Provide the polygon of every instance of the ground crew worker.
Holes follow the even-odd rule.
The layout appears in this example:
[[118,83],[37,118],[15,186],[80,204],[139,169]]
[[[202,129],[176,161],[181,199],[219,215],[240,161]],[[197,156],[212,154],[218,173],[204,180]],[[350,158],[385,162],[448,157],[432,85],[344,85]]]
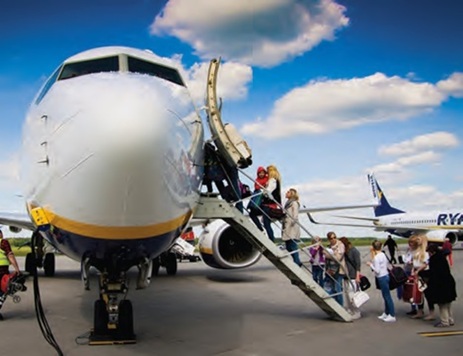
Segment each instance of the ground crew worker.
[[[17,262],[8,240],[4,239],[2,231],[0,229],[0,283],[4,276],[9,274],[9,265],[11,264],[14,268],[16,273],[20,275],[20,270]],[[0,288],[0,296],[4,293]],[[0,320],[4,319],[0,313]]]

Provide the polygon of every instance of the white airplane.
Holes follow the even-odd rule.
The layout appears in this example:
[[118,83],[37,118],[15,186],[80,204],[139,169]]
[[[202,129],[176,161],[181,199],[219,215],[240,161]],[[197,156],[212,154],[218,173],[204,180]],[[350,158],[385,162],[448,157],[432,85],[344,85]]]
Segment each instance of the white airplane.
[[[47,277],[55,273],[55,258],[53,253],[44,253],[43,245],[46,240],[58,251],[80,262],[85,289],[89,289],[88,272],[91,266],[99,272],[99,297],[94,304],[94,326],[90,338],[91,343],[134,342],[132,303],[124,297],[128,290],[128,270],[135,266],[139,269],[137,288],[144,288],[149,284],[151,275],[162,264],[170,275],[177,273],[176,256],[170,250],[181,233],[193,223],[194,213],[199,201],[203,174],[204,138],[204,124],[179,71],[168,61],[150,52],[124,47],[102,47],[80,53],[65,60],[51,75],[32,102],[24,125],[21,170],[21,179],[27,214],[0,213],[0,224],[7,225],[14,233],[24,229],[33,230],[34,252],[26,256],[26,270],[35,270],[35,266],[43,267]],[[211,267],[229,269],[248,267],[257,262],[262,254],[229,225],[219,220],[199,244],[202,260]],[[220,153],[230,162],[243,169],[251,164],[250,150],[231,124],[222,125],[214,92],[218,61],[212,60],[208,75],[207,96],[208,124]],[[301,212],[334,210],[330,207],[318,209],[301,209]]]
[[[143,288],[149,284],[152,271],[152,261],[162,255],[162,262],[171,274],[175,274],[177,262],[174,253],[168,253],[174,242],[191,222],[199,200],[203,173],[204,129],[200,115],[178,70],[169,62],[151,52],[124,47],[103,47],[82,52],[67,59],[58,67],[42,87],[31,105],[24,124],[21,180],[27,214],[0,213],[0,222],[16,232],[23,228],[31,230],[37,245],[39,267],[43,265],[46,275],[53,276],[55,269],[54,254],[48,253],[43,256],[42,247],[44,239],[59,251],[82,264],[82,277],[88,290],[88,269],[94,266],[99,272],[99,299],[95,302],[93,335],[95,341],[134,340],[132,306],[125,296],[128,289],[127,271],[135,265],[139,270],[137,288]],[[250,266],[259,259],[260,253],[224,222],[222,227],[208,238],[210,248],[203,251],[203,260],[211,266],[221,268],[240,268]],[[26,270],[31,269],[36,260],[32,254],[26,258]],[[225,237],[235,243],[219,245],[218,241]],[[230,251],[225,250],[232,245],[236,246]]]
[[[415,233],[425,233],[430,242],[442,243],[447,237],[454,247],[463,247],[463,211],[455,211],[449,210],[418,212],[413,212],[407,213],[390,205],[373,174],[368,175],[368,180],[372,190],[373,196],[379,203],[374,209],[375,218],[348,216],[337,216],[344,218],[368,221],[372,224],[329,223],[325,221],[323,224],[374,228],[377,231],[384,231],[404,238],[408,238]],[[316,220],[309,214],[309,217],[313,223],[320,224],[322,223]]]

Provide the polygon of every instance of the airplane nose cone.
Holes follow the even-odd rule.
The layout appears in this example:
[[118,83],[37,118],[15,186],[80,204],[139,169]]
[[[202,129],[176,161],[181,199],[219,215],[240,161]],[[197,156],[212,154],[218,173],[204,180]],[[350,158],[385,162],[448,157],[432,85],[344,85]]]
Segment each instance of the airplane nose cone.
[[137,87],[133,87],[124,92],[115,89],[112,93],[106,93],[91,109],[90,121],[94,131],[94,138],[100,151],[113,155],[118,154],[120,159],[135,159],[141,155],[162,148],[172,123],[172,115],[168,112],[162,95],[157,95],[152,91],[142,91]]

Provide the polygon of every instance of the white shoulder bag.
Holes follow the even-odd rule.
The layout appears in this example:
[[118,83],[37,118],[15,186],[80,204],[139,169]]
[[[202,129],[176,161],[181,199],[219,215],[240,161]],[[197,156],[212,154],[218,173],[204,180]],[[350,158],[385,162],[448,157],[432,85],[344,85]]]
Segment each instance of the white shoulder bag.
[[352,302],[356,308],[359,308],[365,303],[369,300],[369,296],[366,292],[362,291],[358,291],[354,293],[353,297]]

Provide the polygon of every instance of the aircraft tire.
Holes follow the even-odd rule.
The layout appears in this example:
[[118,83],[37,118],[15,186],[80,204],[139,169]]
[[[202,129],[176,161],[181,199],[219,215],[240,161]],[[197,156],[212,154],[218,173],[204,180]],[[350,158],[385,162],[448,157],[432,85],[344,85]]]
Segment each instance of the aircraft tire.
[[106,303],[102,300],[100,299],[95,301],[94,306],[94,334],[97,335],[106,335],[108,331],[107,324],[108,326],[108,320],[109,318],[108,313],[106,309]]
[[30,274],[34,273],[33,272],[35,262],[34,260],[35,258],[33,253],[29,253],[26,255],[25,264],[25,271],[29,273]]
[[44,264],[43,264],[45,276],[49,277],[53,277],[55,273],[55,255],[52,253],[47,253],[46,255],[45,253]]
[[157,276],[159,274],[160,264],[160,257],[157,257],[152,260],[152,276]]
[[176,255],[173,253],[167,253],[165,261],[165,265],[166,271],[168,275],[175,275],[177,271],[177,262]]
[[119,334],[123,337],[129,338],[133,337],[134,333],[133,318],[133,309],[132,304],[130,300],[121,300],[119,304],[119,315],[118,330]]

